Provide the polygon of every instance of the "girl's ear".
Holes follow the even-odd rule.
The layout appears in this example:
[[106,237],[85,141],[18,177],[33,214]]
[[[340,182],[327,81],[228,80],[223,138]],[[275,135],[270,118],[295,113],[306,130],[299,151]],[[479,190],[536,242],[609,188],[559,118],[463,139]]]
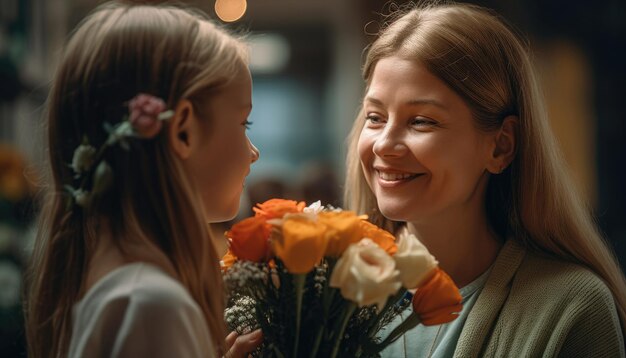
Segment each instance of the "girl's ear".
[[195,114],[193,106],[189,100],[183,99],[178,102],[175,108],[174,114],[170,119],[167,128],[167,136],[168,144],[171,149],[179,159],[184,160],[190,157],[194,148],[197,132],[197,125],[198,119]]
[[488,171],[494,174],[499,174],[512,162],[516,154],[517,144],[516,142],[519,120],[517,116],[512,115],[505,118],[500,128],[494,137],[494,145],[489,162]]

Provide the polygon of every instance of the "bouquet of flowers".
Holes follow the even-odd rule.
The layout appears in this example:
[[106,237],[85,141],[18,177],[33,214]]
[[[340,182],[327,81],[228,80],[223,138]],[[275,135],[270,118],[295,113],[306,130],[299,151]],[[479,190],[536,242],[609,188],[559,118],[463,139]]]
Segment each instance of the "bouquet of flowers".
[[[462,309],[459,291],[447,274],[438,268],[438,263],[414,235],[401,235],[398,240],[391,234],[368,222],[366,216],[359,216],[352,212],[323,206],[317,202],[305,208],[306,203],[280,199],[272,199],[255,207],[255,215],[236,224],[226,233],[231,246],[222,261],[225,283],[229,297],[225,316],[229,328],[243,334],[261,327],[265,341],[255,354],[265,357],[377,357],[380,351],[418,324],[432,325],[441,324],[454,320]],[[400,313],[412,306],[412,313],[384,338],[380,336],[381,331]]]

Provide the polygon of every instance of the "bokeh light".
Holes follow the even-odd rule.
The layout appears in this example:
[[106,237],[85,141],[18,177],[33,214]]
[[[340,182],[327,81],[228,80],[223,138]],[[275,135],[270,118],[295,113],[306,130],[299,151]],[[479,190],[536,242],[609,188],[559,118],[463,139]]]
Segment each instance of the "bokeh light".
[[232,22],[236,21],[242,17],[245,13],[247,8],[247,4],[246,0],[217,0],[215,3],[215,11],[219,18],[223,21],[228,22]]

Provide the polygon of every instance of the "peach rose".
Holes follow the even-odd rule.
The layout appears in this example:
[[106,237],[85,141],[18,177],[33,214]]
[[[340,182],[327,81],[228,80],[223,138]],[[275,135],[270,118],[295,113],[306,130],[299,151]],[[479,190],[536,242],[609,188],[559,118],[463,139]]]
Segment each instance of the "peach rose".
[[282,230],[276,235],[272,235],[272,247],[276,256],[281,259],[290,273],[297,274],[302,274],[307,273],[312,270],[314,266],[320,262],[324,255],[326,248],[326,241],[324,237],[326,226],[318,222],[310,220],[303,216],[293,216],[286,219],[282,222]]
[[278,218],[282,218],[285,214],[290,213],[298,213],[303,212],[306,205],[304,202],[297,202],[292,200],[278,199],[271,199],[261,204],[257,204],[253,209],[256,217],[261,217],[267,220]]
[[241,221],[234,225],[226,234],[230,241],[230,249],[234,255],[240,259],[256,262],[261,262],[267,260],[270,252],[269,245],[269,239],[271,228],[263,218],[257,217],[251,217]]
[[365,220],[360,220],[360,227],[362,234],[362,238],[369,238],[384,250],[390,255],[396,255],[397,247],[395,237],[390,233]]
[[462,309],[462,298],[458,289],[450,277],[440,268],[436,268],[431,276],[415,293],[412,300],[413,312],[419,316],[422,323],[427,326],[432,325],[436,325],[450,322],[457,318]]

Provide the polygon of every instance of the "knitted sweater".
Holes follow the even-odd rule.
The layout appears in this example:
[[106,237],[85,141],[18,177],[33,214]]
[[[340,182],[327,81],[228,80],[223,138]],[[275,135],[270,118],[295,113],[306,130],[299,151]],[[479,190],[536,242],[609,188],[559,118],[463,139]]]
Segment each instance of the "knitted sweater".
[[498,256],[488,280],[466,321],[455,351],[454,357],[626,357],[624,339],[613,296],[602,280],[589,270],[581,266],[544,257],[530,252],[513,240],[508,240]]

